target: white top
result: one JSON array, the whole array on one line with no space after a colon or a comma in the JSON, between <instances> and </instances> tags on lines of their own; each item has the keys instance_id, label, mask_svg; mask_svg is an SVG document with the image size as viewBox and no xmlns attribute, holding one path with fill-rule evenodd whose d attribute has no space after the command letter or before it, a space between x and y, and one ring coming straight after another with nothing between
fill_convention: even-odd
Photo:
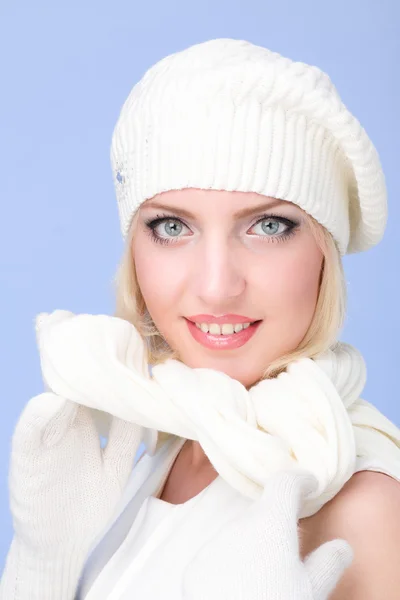
<instances>
[{"instance_id":1,"label":"white top","mask_svg":"<svg viewBox=\"0 0 400 600\"><path fill-rule=\"evenodd\" d=\"M237 516L238 512L248 506L251 501L231 487L219 476L200 493L183 504L173 505L156 497L163 487L175 459L186 440L173 435L153 457L146 454L136 464L115 514L112 522L100 536L100 540L86 562L76 600L131 600L133 596L145 600L160 598L178 600L181 596L180 588L183 571L195 552L230 518Z\"/></svg>"},{"instance_id":2,"label":"white top","mask_svg":"<svg viewBox=\"0 0 400 600\"><path fill-rule=\"evenodd\" d=\"M143 600L153 600L157 598L178 600L182 597L180 588L184 569L202 545L209 540L215 531L248 507L252 500L239 493L219 476L199 494L183 504L173 505L156 497L163 487L175 459L186 440L172 435L153 457L145 453L134 468L111 523L100 533L99 541L90 555L83 572L76 600L130 600L134 597ZM386 471L377 464L359 464L357 470Z\"/></svg>"}]
</instances>

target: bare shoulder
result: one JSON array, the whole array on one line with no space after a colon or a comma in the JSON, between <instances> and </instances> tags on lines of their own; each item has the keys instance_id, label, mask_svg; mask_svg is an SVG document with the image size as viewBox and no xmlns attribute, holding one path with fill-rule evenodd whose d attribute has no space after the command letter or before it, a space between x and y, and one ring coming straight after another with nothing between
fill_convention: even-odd
<instances>
[{"instance_id":1,"label":"bare shoulder","mask_svg":"<svg viewBox=\"0 0 400 600\"><path fill-rule=\"evenodd\" d=\"M336 496L317 513L311 517L300 521L301 554L303 558L322 543L337 538L346 539L354 549L354 559L352 565L347 569L332 596L332 600L381 600L398 600L400 585L400 483L386 474L369 471L363 471L353 475Z\"/></svg>"}]
</instances>

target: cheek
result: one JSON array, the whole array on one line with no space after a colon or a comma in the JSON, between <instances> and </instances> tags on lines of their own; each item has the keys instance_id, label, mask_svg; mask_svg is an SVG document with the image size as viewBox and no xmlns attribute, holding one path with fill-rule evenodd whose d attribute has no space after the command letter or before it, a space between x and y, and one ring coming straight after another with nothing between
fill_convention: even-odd
<instances>
[{"instance_id":1,"label":"cheek","mask_svg":"<svg viewBox=\"0 0 400 600\"><path fill-rule=\"evenodd\" d=\"M169 309L176 305L176 300L180 295L183 284L185 269L181 261L179 261L178 254L174 256L169 250L157 245L146 239L141 239L138 234L134 249L134 256L136 275L140 289L147 307L155 320L167 318ZM148 238L144 234L143 238Z\"/></svg>"},{"instance_id":2,"label":"cheek","mask_svg":"<svg viewBox=\"0 0 400 600\"><path fill-rule=\"evenodd\" d=\"M313 314L318 296L320 274L323 257L318 247L306 245L307 246L298 248L296 252L276 252L276 259L270 264L268 269L269 273L268 277L264 277L264 282L262 288L262 293L268 300L268 306L275 314L290 318L291 313L297 320L308 319Z\"/></svg>"},{"instance_id":3,"label":"cheek","mask_svg":"<svg viewBox=\"0 0 400 600\"><path fill-rule=\"evenodd\" d=\"M320 273L322 262L321 260L310 260L310 256L306 256L304 260L297 260L294 265L288 265L286 281L281 283L285 289L285 298L293 304L305 306L310 306L313 308L317 299L319 286Z\"/></svg>"}]
</instances>

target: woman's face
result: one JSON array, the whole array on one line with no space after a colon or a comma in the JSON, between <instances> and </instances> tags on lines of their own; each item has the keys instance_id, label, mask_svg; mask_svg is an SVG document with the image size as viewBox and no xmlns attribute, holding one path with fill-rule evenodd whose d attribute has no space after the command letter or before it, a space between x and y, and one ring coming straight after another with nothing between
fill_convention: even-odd
<instances>
[{"instance_id":1,"label":"woman's face","mask_svg":"<svg viewBox=\"0 0 400 600\"><path fill-rule=\"evenodd\" d=\"M191 368L209 368L221 371L238 380L247 388L258 381L269 364L287 352L296 348L306 333L313 316L317 300L323 256L306 222L305 213L297 205L255 193L191 189L164 191L140 206L133 248L138 282L148 310L156 326L171 348L177 351L180 359Z\"/></svg>"}]
</instances>

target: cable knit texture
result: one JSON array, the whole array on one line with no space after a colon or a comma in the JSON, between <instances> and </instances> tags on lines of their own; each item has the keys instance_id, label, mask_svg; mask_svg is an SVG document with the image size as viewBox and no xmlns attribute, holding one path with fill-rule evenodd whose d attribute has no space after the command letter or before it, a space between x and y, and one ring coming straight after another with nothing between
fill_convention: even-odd
<instances>
[{"instance_id":1,"label":"cable knit texture","mask_svg":"<svg viewBox=\"0 0 400 600\"><path fill-rule=\"evenodd\" d=\"M328 75L317 67L294 61L268 49L243 40L224 38L206 41L165 57L150 68L133 88L123 105L113 133L110 154L122 233L126 238L133 215L142 202L164 191L191 187L206 189L253 192L293 202L310 214L331 232L342 254L363 251L379 242L383 235L387 218L386 184L378 154L365 130L344 104Z\"/></svg>"},{"instance_id":2,"label":"cable knit texture","mask_svg":"<svg viewBox=\"0 0 400 600\"><path fill-rule=\"evenodd\" d=\"M73 600L85 561L110 521L130 473L140 442L144 440L151 455L160 447L159 431L199 441L216 470L236 490L256 502L253 508L223 532L204 553L200 552L185 575L186 599L199 600L225 588L220 581L210 588L210 578L199 588L205 562L219 555L218 547L227 548L239 590L250 589L246 573L235 562L247 543L253 550L253 558L265 565L275 564L274 573L282 572L283 577L275 577L268 571L253 580L254 598L266 598L263 578L267 578L268 600L311 599L316 584L322 593L314 598L324 598L348 563L349 549L337 542L329 547L321 546L315 562L303 566L293 549L294 537L241 535L253 524L257 533L260 523L286 531L287 524L314 514L338 492L358 467L358 458L376 459L383 471L400 481L400 430L373 406L359 397L365 382L365 365L358 351L342 343L317 358L294 361L275 379L262 381L247 391L241 383L220 372L209 369L193 369L173 359L154 367L150 376L143 340L130 322L107 315L75 314L64 309L38 315L36 322L41 365L46 392L31 399L22 413L13 437L10 474L10 503L15 533L0 586L0 600ZM293 476L305 471L315 476L315 488L303 501L294 520L290 515L292 482L277 488L277 494L266 495L273 478L284 471ZM107 447L101 450L95 421L103 416L109 427ZM269 521L263 502L273 502L284 510Z\"/></svg>"},{"instance_id":3,"label":"cable knit texture","mask_svg":"<svg viewBox=\"0 0 400 600\"><path fill-rule=\"evenodd\" d=\"M159 430L199 442L216 470L229 484L247 497L255 499L259 497L269 476L278 470L302 468L312 473L318 480L317 490L304 502L300 518L312 515L334 496L357 470L357 459L364 456L375 457L387 468L387 472L400 481L400 430L371 404L360 398L366 379L365 364L359 351L342 342L316 359L303 358L290 364L286 371L274 379L261 381L248 390L240 383L221 372L203 368L193 369L178 361L170 360L153 368L151 377L145 359L144 343L132 324L117 317L102 315L74 314L69 311L56 310L52 313L39 315L39 344L43 377L52 392L85 406L111 414L144 427L149 453L155 452Z\"/></svg>"}]
</instances>

